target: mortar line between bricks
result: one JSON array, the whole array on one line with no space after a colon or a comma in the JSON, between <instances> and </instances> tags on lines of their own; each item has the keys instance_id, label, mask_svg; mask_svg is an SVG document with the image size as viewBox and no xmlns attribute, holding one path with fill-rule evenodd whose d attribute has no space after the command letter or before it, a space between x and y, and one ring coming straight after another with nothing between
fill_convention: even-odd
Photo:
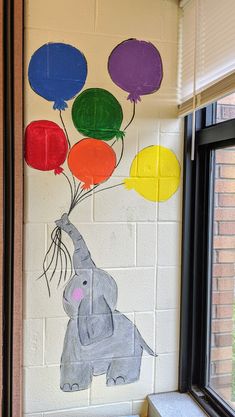
<instances>
[{"instance_id":1,"label":"mortar line between bricks","mask_svg":"<svg viewBox=\"0 0 235 417\"><path fill-rule=\"evenodd\" d=\"M134 266L136 269L137 265L137 252L138 236L138 223L136 222L134 227L135 231L135 239L134 254Z\"/></svg>"},{"instance_id":2,"label":"mortar line between bricks","mask_svg":"<svg viewBox=\"0 0 235 417\"><path fill-rule=\"evenodd\" d=\"M134 402L135 401L131 400L131 413L133 416L133 412Z\"/></svg>"},{"instance_id":3,"label":"mortar line between bricks","mask_svg":"<svg viewBox=\"0 0 235 417\"><path fill-rule=\"evenodd\" d=\"M45 235L44 244L44 253L46 253L48 246L48 224L47 221L44 225L44 231ZM30 223L29 221L28 223ZM46 266L47 268L47 265Z\"/></svg>"},{"instance_id":4,"label":"mortar line between bricks","mask_svg":"<svg viewBox=\"0 0 235 417\"><path fill-rule=\"evenodd\" d=\"M43 351L43 366L45 366L46 365L45 360L45 348L46 332L46 319L44 316L43 321L43 332L42 337L43 341L42 339L43 347L42 345Z\"/></svg>"},{"instance_id":5,"label":"mortar line between bricks","mask_svg":"<svg viewBox=\"0 0 235 417\"><path fill-rule=\"evenodd\" d=\"M92 398L91 388L90 386L88 389L88 407L90 407L92 403L92 399L91 396Z\"/></svg>"},{"instance_id":6,"label":"mortar line between bricks","mask_svg":"<svg viewBox=\"0 0 235 417\"><path fill-rule=\"evenodd\" d=\"M132 311L125 311L125 310L121 312L121 314L128 315L134 313L138 313L136 314L143 313L154 313L154 311L152 310L144 310L136 311L138 310ZM57 315L59 316L47 316L47 320L55 319L62 320L60 319L65 319L68 323L68 319L69 320L66 315L63 316L59 315L61 316ZM40 319L43 320L44 318L45 317L41 317L37 316L39 317L28 317L23 319L28 320ZM170 308L162 311L176 310L175 308ZM158 309L157 311L159 311ZM37 366L36 364L35 366Z\"/></svg>"},{"instance_id":7,"label":"mortar line between bricks","mask_svg":"<svg viewBox=\"0 0 235 417\"><path fill-rule=\"evenodd\" d=\"M123 40L124 34L118 34L116 33L112 34L104 32L89 32L91 31L86 32L75 30L61 30L61 28L54 28L56 29L48 28L44 28L40 26L39 27L33 26L25 26L25 28L26 32L32 30L33 30L45 33L46 32L56 32L60 31L63 35L66 34L88 35L89 35L93 37L96 36L103 37L121 39ZM163 38L158 38L148 37L148 41L152 41L158 43L175 45L177 46L178 45L177 41L173 40L167 40ZM178 88L176 87L172 87L176 89Z\"/></svg>"},{"instance_id":8,"label":"mortar line between bricks","mask_svg":"<svg viewBox=\"0 0 235 417\"><path fill-rule=\"evenodd\" d=\"M158 275L158 220L156 223L156 231L155 229L156 234L155 251L156 251L155 264L154 293L154 345L155 353L157 353L157 316L156 312L157 308L157 285L158 279L157 281ZM153 377L154 379L153 384L153 389L154 393L156 392L157 376L157 359L158 358L154 357L154 364ZM157 206L157 210L158 212L158 207ZM157 214L157 219L158 217L158 213Z\"/></svg>"},{"instance_id":9,"label":"mortar line between bricks","mask_svg":"<svg viewBox=\"0 0 235 417\"><path fill-rule=\"evenodd\" d=\"M94 222L88 221L80 221L78 222L74 221L75 225L79 223L81 225L90 225L92 224L97 225L101 225L105 224L110 225L114 224L117 225L125 225L130 224L134 225L135 221L131 221L123 220L122 221L118 220L108 220L110 221L102 220L94 220ZM183 221L179 220L159 220L160 225L161 224L169 224L169 225L173 224L177 224L181 225ZM145 220L136 220L136 222L140 223L141 224L154 224L156 223L156 219L155 219L147 221ZM28 220L27 225L37 225L42 224L43 226L44 222L42 221L39 222L35 221L29 221ZM52 220L45 220L45 221L49 227L54 227L54 221ZM230 220L226 220L226 222L228 221ZM235 220L231 220L231 222L233 221Z\"/></svg>"},{"instance_id":10,"label":"mortar line between bricks","mask_svg":"<svg viewBox=\"0 0 235 417\"><path fill-rule=\"evenodd\" d=\"M88 406L86 405L82 405L84 406L79 407L61 408L59 410L57 409L53 409L49 411L46 411L46 415L49 417L51 413L60 412L65 412L78 411L83 410L88 408ZM130 403L130 404L135 401L142 401L140 400L125 400L127 401L121 400L123 401L114 401L110 403L100 404L91 404L90 408L92 411L92 409L97 407L99 408L105 406L109 406L123 404ZM39 411L38 413L40 413Z\"/></svg>"},{"instance_id":11,"label":"mortar line between bricks","mask_svg":"<svg viewBox=\"0 0 235 417\"><path fill-rule=\"evenodd\" d=\"M95 0L95 11L94 15L95 13L94 18L94 31L96 34L97 29L98 15L98 8L99 10L98 0Z\"/></svg>"},{"instance_id":12,"label":"mortar line between bricks","mask_svg":"<svg viewBox=\"0 0 235 417\"><path fill-rule=\"evenodd\" d=\"M94 198L94 194L92 191L91 202L91 221L93 225L95 222L95 212L94 214L95 209Z\"/></svg>"}]
</instances>

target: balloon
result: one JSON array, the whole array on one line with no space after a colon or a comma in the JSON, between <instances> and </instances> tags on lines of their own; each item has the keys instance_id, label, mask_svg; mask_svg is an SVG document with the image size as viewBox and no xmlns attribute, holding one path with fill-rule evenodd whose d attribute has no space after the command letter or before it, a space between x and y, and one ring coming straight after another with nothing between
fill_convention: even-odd
<instances>
[{"instance_id":1,"label":"balloon","mask_svg":"<svg viewBox=\"0 0 235 417\"><path fill-rule=\"evenodd\" d=\"M174 153L170 149L160 146L150 146L143 149L137 154L132 163L130 171L130 178L125 179L124 183L127 189L133 189L142 196L148 200L153 201L163 201L167 200L175 193L178 188L180 179L180 165Z\"/></svg>"},{"instance_id":2,"label":"balloon","mask_svg":"<svg viewBox=\"0 0 235 417\"><path fill-rule=\"evenodd\" d=\"M54 101L54 109L64 110L67 106L64 100L69 100L75 96L83 87L85 83L87 75L87 63L83 54L76 47L62 43L49 43L40 47L32 56L29 64L28 73L29 82L33 90L48 101Z\"/></svg>"},{"instance_id":3,"label":"balloon","mask_svg":"<svg viewBox=\"0 0 235 417\"><path fill-rule=\"evenodd\" d=\"M109 56L108 65L108 71L113 82L121 88L129 93L128 99L133 102L141 101L140 96L156 92L160 87L163 75L162 62L160 54L156 47L152 43L135 39L130 39L124 41L115 47Z\"/></svg>"},{"instance_id":4,"label":"balloon","mask_svg":"<svg viewBox=\"0 0 235 417\"><path fill-rule=\"evenodd\" d=\"M84 182L83 189L89 189L91 185L98 184L108 179L112 174L115 168L116 164L116 157L115 153L112 148L106 143L96 139L86 138L80 141L73 146L70 151L68 157L68 165L73 175L81 181Z\"/></svg>"},{"instance_id":5,"label":"balloon","mask_svg":"<svg viewBox=\"0 0 235 417\"><path fill-rule=\"evenodd\" d=\"M45 171L54 170L54 174L60 174L64 169L59 165L63 164L67 156L68 146L67 140L63 130L55 123L47 120L40 120L38 121L33 121L27 126L25 134L25 159L28 165L38 170Z\"/></svg>"},{"instance_id":6,"label":"balloon","mask_svg":"<svg viewBox=\"0 0 235 417\"><path fill-rule=\"evenodd\" d=\"M124 136L124 133L119 130L123 119L123 114L121 106L115 97L111 93L104 89L98 88L91 88L82 92L74 101L72 109L72 117L74 125L79 132L87 136L107 141L115 137L119 138Z\"/></svg>"}]
</instances>

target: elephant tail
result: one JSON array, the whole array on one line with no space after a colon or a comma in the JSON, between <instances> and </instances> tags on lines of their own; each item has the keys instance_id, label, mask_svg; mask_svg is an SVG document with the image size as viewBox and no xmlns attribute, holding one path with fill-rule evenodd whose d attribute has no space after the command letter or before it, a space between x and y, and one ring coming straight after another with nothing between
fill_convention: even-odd
<instances>
[{"instance_id":1,"label":"elephant tail","mask_svg":"<svg viewBox=\"0 0 235 417\"><path fill-rule=\"evenodd\" d=\"M148 345L143 338L138 330L136 328L136 330L140 344L143 349L152 356L156 357L158 356Z\"/></svg>"}]
</instances>

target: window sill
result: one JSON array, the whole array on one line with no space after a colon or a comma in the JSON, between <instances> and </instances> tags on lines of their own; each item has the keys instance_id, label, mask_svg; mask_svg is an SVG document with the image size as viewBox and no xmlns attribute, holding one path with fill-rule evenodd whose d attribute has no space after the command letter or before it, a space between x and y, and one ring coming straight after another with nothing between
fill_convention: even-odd
<instances>
[{"instance_id":1,"label":"window sill","mask_svg":"<svg viewBox=\"0 0 235 417\"><path fill-rule=\"evenodd\" d=\"M170 393L157 394L153 394L148 397L149 409L148 416L151 417L203 417L208 416L196 403L188 394L181 394L177 392L168 392Z\"/></svg>"}]
</instances>

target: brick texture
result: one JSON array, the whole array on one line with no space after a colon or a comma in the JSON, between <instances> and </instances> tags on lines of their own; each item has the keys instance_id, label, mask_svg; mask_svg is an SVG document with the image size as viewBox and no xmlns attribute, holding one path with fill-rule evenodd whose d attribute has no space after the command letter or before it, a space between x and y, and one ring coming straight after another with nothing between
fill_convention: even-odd
<instances>
[{"instance_id":1,"label":"brick texture","mask_svg":"<svg viewBox=\"0 0 235 417\"><path fill-rule=\"evenodd\" d=\"M228 179L231 178L235 178L235 166L230 166L222 165L220 169L220 178L224 178Z\"/></svg>"},{"instance_id":2,"label":"brick texture","mask_svg":"<svg viewBox=\"0 0 235 417\"><path fill-rule=\"evenodd\" d=\"M210 385L228 400L231 401L232 385L232 369L233 319L234 287L235 265L235 162L235 150L216 150L215 189L214 208L214 239L213 244L214 248L213 259L213 283L212 306L212 333L211 344L212 348L211 353L211 378Z\"/></svg>"},{"instance_id":3,"label":"brick texture","mask_svg":"<svg viewBox=\"0 0 235 417\"><path fill-rule=\"evenodd\" d=\"M218 205L221 207L234 207L235 205L235 194L226 194L220 193L218 196Z\"/></svg>"}]
</instances>

